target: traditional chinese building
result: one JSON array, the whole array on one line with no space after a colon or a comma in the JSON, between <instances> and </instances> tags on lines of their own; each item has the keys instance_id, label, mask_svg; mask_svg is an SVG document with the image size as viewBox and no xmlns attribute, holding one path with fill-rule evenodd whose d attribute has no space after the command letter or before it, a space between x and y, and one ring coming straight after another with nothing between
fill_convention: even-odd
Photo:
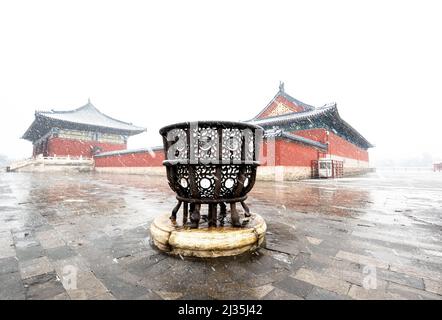
<instances>
[{"instance_id":1,"label":"traditional chinese building","mask_svg":"<svg viewBox=\"0 0 442 320\"><path fill-rule=\"evenodd\" d=\"M262 147L261 166L258 171L258 179L293 180L312 177L335 177L362 173L370 171L368 149L374 146L354 128L340 117L336 103L328 104L321 107L315 107L299 101L285 92L283 83L281 83L278 91L271 101L253 118L245 122L261 125L265 130L265 137ZM129 136L143 132L145 129L112 118L102 113L89 102L85 106L71 111L58 111L36 112L34 121L22 138L33 141L34 149L33 154L51 157L56 156L64 156L93 158L95 170L104 172L141 173L165 174L163 166L164 155L162 147L127 150L127 140Z\"/></svg>"},{"instance_id":2,"label":"traditional chinese building","mask_svg":"<svg viewBox=\"0 0 442 320\"><path fill-rule=\"evenodd\" d=\"M102 113L89 101L85 106L69 111L35 111L35 119L22 138L33 142L33 156L43 155L45 157L63 156L92 158L95 155L101 152L106 152L126 149L128 137L138 134L146 130L145 128L135 126L131 124L113 118Z\"/></svg>"},{"instance_id":3,"label":"traditional chinese building","mask_svg":"<svg viewBox=\"0 0 442 320\"><path fill-rule=\"evenodd\" d=\"M311 176L323 176L320 169L328 169L328 177L333 177L345 174L361 173L367 171L369 167L369 160L368 149L374 146L355 129L340 117L336 103L328 104L317 108L295 99L285 92L283 83L281 83L278 92L265 108L252 119L247 122L262 126L265 130L267 139L264 143L264 155L269 152L269 139L273 138L273 154L264 157L265 165L272 167L271 169L277 169L275 174L281 173L285 179L299 178ZM263 174L270 173L269 169L260 168Z\"/></svg>"},{"instance_id":4,"label":"traditional chinese building","mask_svg":"<svg viewBox=\"0 0 442 320\"><path fill-rule=\"evenodd\" d=\"M270 179L293 180L312 177L335 177L363 173L369 171L369 160L368 149L373 146L360 133L341 118L335 103L316 108L292 97L285 92L282 82L277 93L264 109L248 122L262 126L265 130L265 138L262 148L261 165L258 170L258 179ZM105 172L148 173L164 174L165 170L161 167L164 156L161 146L151 149L147 149L107 152L95 156L95 170Z\"/></svg>"}]
</instances>

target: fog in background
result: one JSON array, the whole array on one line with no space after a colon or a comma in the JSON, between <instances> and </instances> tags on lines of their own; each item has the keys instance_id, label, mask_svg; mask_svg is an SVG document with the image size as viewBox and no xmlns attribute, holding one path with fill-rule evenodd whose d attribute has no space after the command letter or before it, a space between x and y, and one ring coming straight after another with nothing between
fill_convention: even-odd
<instances>
[{"instance_id":1,"label":"fog in background","mask_svg":"<svg viewBox=\"0 0 442 320\"><path fill-rule=\"evenodd\" d=\"M35 110L70 110L86 104L89 97L96 107L110 116L148 128L147 132L129 139L129 148L147 147L161 144L158 128L174 122L192 120L246 120L255 116L277 92L279 81L284 81L286 92L299 100L318 107L333 101L337 102L340 115L377 147L369 150L372 166L403 165L427 166L436 161L442 161L441 119L442 58L440 6L438 1L265 1L16 1L0 2L0 155L16 159L30 156L32 152L31 142L19 139L33 121Z\"/></svg>"}]
</instances>

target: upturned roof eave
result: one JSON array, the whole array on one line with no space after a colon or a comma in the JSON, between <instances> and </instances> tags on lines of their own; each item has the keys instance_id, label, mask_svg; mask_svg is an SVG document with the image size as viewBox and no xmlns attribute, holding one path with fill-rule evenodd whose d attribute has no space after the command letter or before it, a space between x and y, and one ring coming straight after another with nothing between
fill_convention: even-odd
<instances>
[{"instance_id":1,"label":"upturned roof eave","mask_svg":"<svg viewBox=\"0 0 442 320\"><path fill-rule=\"evenodd\" d=\"M297 112L269 117L261 119L253 119L244 122L247 122L259 125L274 125L281 124L292 121L297 120L301 120L313 117L317 117L327 112L335 110L337 105L333 104L334 105L318 108L303 112Z\"/></svg>"},{"instance_id":2,"label":"upturned roof eave","mask_svg":"<svg viewBox=\"0 0 442 320\"><path fill-rule=\"evenodd\" d=\"M41 117L48 119L50 121L56 122L67 123L73 125L81 125L81 126L97 128L104 129L109 129L121 132L129 132L134 133L130 135L132 135L141 133L147 131L147 129L143 127L139 127L131 125L133 128L128 128L126 129L108 126L89 124L90 123L77 122L61 119L54 118L42 113L37 114ZM128 123L124 123L124 124L129 125Z\"/></svg>"},{"instance_id":3,"label":"upturned roof eave","mask_svg":"<svg viewBox=\"0 0 442 320\"><path fill-rule=\"evenodd\" d=\"M347 122L343 119L341 117L337 109L336 110L336 115L341 122L345 126L350 129L353 133L357 135L359 139L360 139L366 144L367 148L372 148L375 146L367 140L364 136Z\"/></svg>"},{"instance_id":4,"label":"upturned roof eave","mask_svg":"<svg viewBox=\"0 0 442 320\"><path fill-rule=\"evenodd\" d=\"M107 115L102 112L92 104L89 99L88 103L78 108L72 110L58 111L53 110L49 111L36 111L36 117L40 116L51 120L77 124L93 127L107 128L115 130L133 132L138 132L138 133L146 131L146 128L142 127L135 126L131 123L125 122L114 118ZM72 121L68 119L61 119L56 116L59 115L65 115L70 114L75 115L83 110L87 112L87 110L91 110L106 120L115 123L115 125L96 125L89 123L82 122L76 121ZM122 128L117 125L127 126L126 128Z\"/></svg>"},{"instance_id":5,"label":"upturned roof eave","mask_svg":"<svg viewBox=\"0 0 442 320\"><path fill-rule=\"evenodd\" d=\"M252 120L246 121L258 125L264 126L281 125L289 123L294 121L298 121L308 119L314 119L325 116L329 114L333 114L345 127L360 139L363 143L366 148L370 148L375 147L367 139L349 124L344 120L343 120L339 114L336 104L332 104L332 105L305 112L301 112L281 115L262 119Z\"/></svg>"},{"instance_id":6,"label":"upturned roof eave","mask_svg":"<svg viewBox=\"0 0 442 320\"><path fill-rule=\"evenodd\" d=\"M43 118L55 123L56 122L69 124L73 126L80 125L84 127L100 129L101 130L110 130L121 134L125 134L131 136L142 133L147 131L147 129L142 127L135 127L138 129L125 129L93 125L89 124L80 123L72 122L64 120L56 119L50 117L46 117L40 113L36 113L36 117L32 123L21 137L21 139L27 140L32 142L38 139L48 132L50 129L38 135L38 137L34 138L34 134L32 131L38 126L39 118Z\"/></svg>"}]
</instances>

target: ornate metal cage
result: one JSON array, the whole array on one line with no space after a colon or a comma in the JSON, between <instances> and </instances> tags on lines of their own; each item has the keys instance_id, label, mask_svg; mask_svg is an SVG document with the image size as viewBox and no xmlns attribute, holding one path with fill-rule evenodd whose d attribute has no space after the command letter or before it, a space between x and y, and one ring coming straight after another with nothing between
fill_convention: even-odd
<instances>
[{"instance_id":1,"label":"ornate metal cage","mask_svg":"<svg viewBox=\"0 0 442 320\"><path fill-rule=\"evenodd\" d=\"M183 203L183 223L185 224L190 211L191 227L197 228L201 217L200 212L201 204L209 204L208 216L209 226L216 226L219 219L222 223L226 215L226 203L230 203L231 221L233 226L241 226L238 212L235 203L240 202L244 209L246 216L250 216L250 211L245 202L248 193L252 188L255 182L257 165L259 165L259 147L261 143L263 129L259 126L236 122L212 121L204 121L202 122L187 122L170 125L160 129L160 133L163 137L165 159L163 163L166 167L168 181L171 188L177 195L178 203L172 211L171 220L175 222L178 210ZM218 204L220 208L220 220L217 215Z\"/></svg>"}]
</instances>

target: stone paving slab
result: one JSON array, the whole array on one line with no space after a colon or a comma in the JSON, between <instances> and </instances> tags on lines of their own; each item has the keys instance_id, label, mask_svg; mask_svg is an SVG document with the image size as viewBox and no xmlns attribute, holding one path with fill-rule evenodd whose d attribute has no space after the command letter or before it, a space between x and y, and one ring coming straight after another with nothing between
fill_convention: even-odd
<instances>
[{"instance_id":1,"label":"stone paving slab","mask_svg":"<svg viewBox=\"0 0 442 320\"><path fill-rule=\"evenodd\" d=\"M0 300L18 300L25 299L26 297L25 289L19 273L17 272L13 272L11 273L7 273L0 275L0 281L1 285L0 290Z\"/></svg>"},{"instance_id":2,"label":"stone paving slab","mask_svg":"<svg viewBox=\"0 0 442 320\"><path fill-rule=\"evenodd\" d=\"M411 287L398 284L394 283L390 283L388 287L388 292L399 295L405 299L420 300L440 300L441 296L427 291L421 290L416 289Z\"/></svg>"},{"instance_id":3,"label":"stone paving slab","mask_svg":"<svg viewBox=\"0 0 442 320\"><path fill-rule=\"evenodd\" d=\"M323 274L318 273L314 271L302 268L292 275L293 278L309 283L313 285L336 293L341 295L345 295L349 292L350 284L343 280L332 278Z\"/></svg>"},{"instance_id":4,"label":"stone paving slab","mask_svg":"<svg viewBox=\"0 0 442 320\"><path fill-rule=\"evenodd\" d=\"M305 299L308 300L348 300L352 299L349 296L345 295L340 295L334 292L326 290L321 288L316 287L312 289L312 290L306 297Z\"/></svg>"},{"instance_id":5,"label":"stone paving slab","mask_svg":"<svg viewBox=\"0 0 442 320\"><path fill-rule=\"evenodd\" d=\"M57 277L56 273L53 270L52 272L36 275L32 277L29 277L23 280L24 285L26 289L26 299L32 300L37 299L37 300L44 299L58 299L62 297L62 296L66 296L66 292L61 282Z\"/></svg>"},{"instance_id":6,"label":"stone paving slab","mask_svg":"<svg viewBox=\"0 0 442 320\"><path fill-rule=\"evenodd\" d=\"M384 270L378 269L377 271L377 275L378 279L382 279L386 281L402 285L421 290L425 290L425 286L424 281L422 278L415 277L407 274L398 273L393 271L388 270Z\"/></svg>"},{"instance_id":7,"label":"stone paving slab","mask_svg":"<svg viewBox=\"0 0 442 320\"><path fill-rule=\"evenodd\" d=\"M305 298L306 297L310 294L314 287L311 283L301 280L288 276L281 280L282 281L275 282L272 284L276 287L299 297Z\"/></svg>"},{"instance_id":8,"label":"stone paving slab","mask_svg":"<svg viewBox=\"0 0 442 320\"><path fill-rule=\"evenodd\" d=\"M72 248L68 246L64 245L63 245L59 247L57 247L49 248L45 250L45 252L47 256L50 260L65 260L69 258L73 257L77 255L77 252Z\"/></svg>"},{"instance_id":9,"label":"stone paving slab","mask_svg":"<svg viewBox=\"0 0 442 320\"><path fill-rule=\"evenodd\" d=\"M386 289L366 289L360 286L356 285L351 285L350 290L349 288L348 296L356 300L402 300L403 296L399 294L391 292L387 292Z\"/></svg>"},{"instance_id":10,"label":"stone paving slab","mask_svg":"<svg viewBox=\"0 0 442 320\"><path fill-rule=\"evenodd\" d=\"M411 266L397 265L391 265L390 270L397 272L406 274L420 278L422 278L431 279L440 283L442 280L442 273L436 271L430 270L424 266L420 268L415 267Z\"/></svg>"},{"instance_id":11,"label":"stone paving slab","mask_svg":"<svg viewBox=\"0 0 442 320\"><path fill-rule=\"evenodd\" d=\"M13 257L1 258L0 261L0 275L17 272L19 272L18 261L17 257Z\"/></svg>"},{"instance_id":12,"label":"stone paving slab","mask_svg":"<svg viewBox=\"0 0 442 320\"><path fill-rule=\"evenodd\" d=\"M378 268L388 269L389 268L389 264L383 261L378 260L378 259L362 255L344 251L340 250L336 255L336 258L342 259L363 265L372 266L374 266Z\"/></svg>"},{"instance_id":13,"label":"stone paving slab","mask_svg":"<svg viewBox=\"0 0 442 320\"><path fill-rule=\"evenodd\" d=\"M92 174L60 175L24 174L0 174L0 284L0 299L91 299L102 300L125 299L327 299L442 299L442 233L441 203L442 182L428 172L414 176L410 173L385 175L381 178L375 173L366 176L333 180L310 180L294 182L257 182L247 201L251 208L265 218L268 228L264 247L254 254L218 259L199 259L167 256L150 245L149 224L157 214L171 210L175 204L175 198L163 177ZM404 183L414 187L403 188Z\"/></svg>"},{"instance_id":14,"label":"stone paving slab","mask_svg":"<svg viewBox=\"0 0 442 320\"><path fill-rule=\"evenodd\" d=\"M16 250L16 257L21 261L31 260L39 258L44 257L46 253L44 249L38 244L26 247L17 247Z\"/></svg>"},{"instance_id":15,"label":"stone paving slab","mask_svg":"<svg viewBox=\"0 0 442 320\"><path fill-rule=\"evenodd\" d=\"M351 284L354 284L358 286L364 286L364 279L366 275L362 272L356 272L346 269L326 268L321 273L326 276L337 279L343 280ZM377 289L383 288L384 289L388 286L388 282L380 278L376 272L376 281L375 285Z\"/></svg>"},{"instance_id":16,"label":"stone paving slab","mask_svg":"<svg viewBox=\"0 0 442 320\"><path fill-rule=\"evenodd\" d=\"M55 230L46 230L48 231L43 231L36 233L36 237L39 241L42 247L46 249L54 248L62 246L66 244L61 238L61 234L60 236Z\"/></svg>"},{"instance_id":17,"label":"stone paving slab","mask_svg":"<svg viewBox=\"0 0 442 320\"><path fill-rule=\"evenodd\" d=\"M425 290L429 292L437 294L442 296L442 282L440 282L428 279L423 279L424 281Z\"/></svg>"},{"instance_id":18,"label":"stone paving slab","mask_svg":"<svg viewBox=\"0 0 442 320\"><path fill-rule=\"evenodd\" d=\"M40 275L42 275L55 270L47 257L41 257L36 259L21 261L19 264L20 271L22 279L25 279Z\"/></svg>"},{"instance_id":19,"label":"stone paving slab","mask_svg":"<svg viewBox=\"0 0 442 320\"><path fill-rule=\"evenodd\" d=\"M12 237L9 231L5 232L1 232L0 235L0 259L2 258L15 257L15 250Z\"/></svg>"},{"instance_id":20,"label":"stone paving slab","mask_svg":"<svg viewBox=\"0 0 442 320\"><path fill-rule=\"evenodd\" d=\"M270 293L263 297L263 299L268 300L303 300L301 297L297 296L286 291L278 288L274 288Z\"/></svg>"}]
</instances>

